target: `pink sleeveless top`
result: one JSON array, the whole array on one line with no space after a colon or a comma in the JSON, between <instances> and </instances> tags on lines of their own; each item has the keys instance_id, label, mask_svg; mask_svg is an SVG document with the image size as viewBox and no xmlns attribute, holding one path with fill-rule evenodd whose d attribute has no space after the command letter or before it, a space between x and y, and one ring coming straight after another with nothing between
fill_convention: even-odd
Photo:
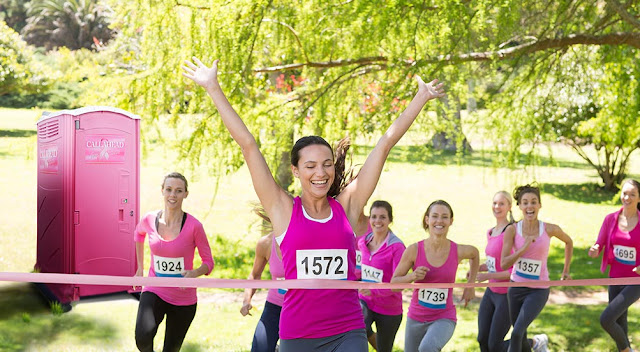
<instances>
[{"instance_id":1,"label":"pink sleeveless top","mask_svg":"<svg viewBox=\"0 0 640 352\"><path fill-rule=\"evenodd\" d=\"M312 219L304 213L300 197L295 197L289 226L280 243L286 279L328 279L355 280L355 241L353 232L342 206L332 198L327 198L331 208L331 217L322 220ZM321 338L336 335L356 329L365 329L364 320L358 297L358 290L320 289L290 289L285 296L280 321L280 339Z\"/></svg>"},{"instance_id":2,"label":"pink sleeveless top","mask_svg":"<svg viewBox=\"0 0 640 352\"><path fill-rule=\"evenodd\" d=\"M486 259L486 263L488 272L493 273L505 271L501 265L501 256L503 245L504 231L496 236L491 236L492 230L493 229L489 229L487 233L487 245L485 249ZM506 294L508 289L507 287L489 287L490 290L495 293L502 294ZM489 282L508 282L509 280L504 280L490 279ZM507 270L511 273L511 268Z\"/></svg>"},{"instance_id":3,"label":"pink sleeveless top","mask_svg":"<svg viewBox=\"0 0 640 352\"><path fill-rule=\"evenodd\" d=\"M440 319L449 319L457 322L456 312L456 308L453 302L453 289L434 289L428 288L426 289L415 289L413 293L408 312L408 317L419 322L431 322ZM423 280L417 281L415 283L454 283L456 278L456 273L458 265L457 243L450 241L450 248L448 257L443 265L436 267L432 266L427 260L424 245L424 240L417 242L418 250L413 270L420 266L424 266L429 269Z\"/></svg>"},{"instance_id":4,"label":"pink sleeveless top","mask_svg":"<svg viewBox=\"0 0 640 352\"><path fill-rule=\"evenodd\" d=\"M535 241L531 243L527 250L513 265L511 276L511 281L518 282L545 281L549 281L549 275L547 267L547 261L549 250L550 238L546 232L545 224L539 220L539 234ZM522 234L522 220L516 223L516 232L514 240L514 252L524 246L525 240ZM537 286L533 288L549 288L542 286Z\"/></svg>"},{"instance_id":5,"label":"pink sleeveless top","mask_svg":"<svg viewBox=\"0 0 640 352\"><path fill-rule=\"evenodd\" d=\"M355 271L357 279L360 280L361 278L361 269L362 257L362 253L358 247L357 242L363 237L371 233L372 233L372 228L370 222L368 222L367 226L368 224L367 230L365 234L356 234L356 239L355 237L356 243L356 271Z\"/></svg>"},{"instance_id":6,"label":"pink sleeveless top","mask_svg":"<svg viewBox=\"0 0 640 352\"><path fill-rule=\"evenodd\" d=\"M616 223L615 228L611 235L610 246L607 250L609 251L610 265L609 277L613 278L624 277L637 277L638 275L632 270L639 264L637 258L639 252L640 254L640 225L636 225L631 231L627 232L622 231Z\"/></svg>"},{"instance_id":7,"label":"pink sleeveless top","mask_svg":"<svg viewBox=\"0 0 640 352\"><path fill-rule=\"evenodd\" d=\"M272 280L283 280L285 277L284 273L284 269L282 261L278 256L276 247L276 242L275 238L272 238L271 250L268 262L269 262L269 270L271 274ZM284 296L288 289L269 289L267 295L266 301L279 306L283 306Z\"/></svg>"}]
</instances>

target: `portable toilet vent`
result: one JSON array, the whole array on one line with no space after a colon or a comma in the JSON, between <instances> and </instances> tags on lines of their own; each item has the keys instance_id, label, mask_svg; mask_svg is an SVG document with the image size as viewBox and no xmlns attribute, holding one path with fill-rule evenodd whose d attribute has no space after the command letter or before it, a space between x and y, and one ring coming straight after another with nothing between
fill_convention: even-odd
<instances>
[{"instance_id":1,"label":"portable toilet vent","mask_svg":"<svg viewBox=\"0 0 640 352\"><path fill-rule=\"evenodd\" d=\"M135 248L133 233L139 217L139 117L120 109L107 107L87 107L53 113L44 113L37 123L38 172L37 177L37 261L34 270L45 273L54 273L133 276L136 271ZM37 285L51 298L65 304L77 300L81 297L126 291L132 287L127 286L58 284Z\"/></svg>"}]
</instances>

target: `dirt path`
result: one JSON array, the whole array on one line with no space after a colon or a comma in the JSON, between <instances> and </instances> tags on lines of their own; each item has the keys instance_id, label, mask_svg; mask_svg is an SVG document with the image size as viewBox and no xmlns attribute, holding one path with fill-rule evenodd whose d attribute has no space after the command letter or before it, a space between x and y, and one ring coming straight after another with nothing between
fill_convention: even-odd
<instances>
[{"instance_id":1,"label":"dirt path","mask_svg":"<svg viewBox=\"0 0 640 352\"><path fill-rule=\"evenodd\" d=\"M603 289L602 291L579 292L569 292L552 290L549 297L548 303L553 304L577 304L581 305L598 304L602 304L607 303L608 298L607 291ZM225 292L221 291L215 292L206 292L198 291L198 298L199 302L206 302L224 305L229 304L233 304L237 305L239 310L242 303L243 296L243 292ZM258 305L262 305L266 298L266 290L260 290L254 295L253 302ZM411 291L405 291L403 295L403 300L408 303L411 298ZM476 299L478 302L482 298L481 293L477 292ZM453 293L457 296L461 295L461 291Z\"/></svg>"}]
</instances>

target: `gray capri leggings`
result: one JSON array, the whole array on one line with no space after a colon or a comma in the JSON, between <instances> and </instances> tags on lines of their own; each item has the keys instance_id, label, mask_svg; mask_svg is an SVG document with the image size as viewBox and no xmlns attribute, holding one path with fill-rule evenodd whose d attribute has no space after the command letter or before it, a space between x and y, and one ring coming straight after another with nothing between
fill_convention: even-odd
<instances>
[{"instance_id":1,"label":"gray capri leggings","mask_svg":"<svg viewBox=\"0 0 640 352\"><path fill-rule=\"evenodd\" d=\"M531 347L527 340L527 328L539 314L542 310L547 302L550 290L547 288L510 287L507 294L509 306L510 318L513 328L508 352L522 352L520 351L531 352Z\"/></svg>"},{"instance_id":2,"label":"gray capri leggings","mask_svg":"<svg viewBox=\"0 0 640 352\"><path fill-rule=\"evenodd\" d=\"M616 285L608 287L609 299L609 304L602 313L600 317L600 322L603 328L613 339L619 351L631 346L628 339L627 313L629 307L640 298L640 286L636 285Z\"/></svg>"},{"instance_id":3,"label":"gray capri leggings","mask_svg":"<svg viewBox=\"0 0 640 352\"><path fill-rule=\"evenodd\" d=\"M440 319L430 322L420 322L407 317L407 322L405 330L405 352L439 352L451 338L455 330L456 324L453 320L447 319Z\"/></svg>"},{"instance_id":4,"label":"gray capri leggings","mask_svg":"<svg viewBox=\"0 0 640 352\"><path fill-rule=\"evenodd\" d=\"M347 332L322 338L296 339L280 340L279 352L298 352L303 351L326 352L368 352L368 341L366 337L365 329L356 329Z\"/></svg>"}]
</instances>

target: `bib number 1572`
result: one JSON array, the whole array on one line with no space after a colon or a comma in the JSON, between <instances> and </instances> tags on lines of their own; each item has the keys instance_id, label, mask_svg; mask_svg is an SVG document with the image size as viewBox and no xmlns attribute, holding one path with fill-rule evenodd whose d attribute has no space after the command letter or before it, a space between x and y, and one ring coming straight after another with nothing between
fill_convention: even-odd
<instances>
[{"instance_id":1,"label":"bib number 1572","mask_svg":"<svg viewBox=\"0 0 640 352\"><path fill-rule=\"evenodd\" d=\"M347 249L323 249L319 250L296 250L296 266L298 279L347 279L348 268L347 253Z\"/></svg>"}]
</instances>

